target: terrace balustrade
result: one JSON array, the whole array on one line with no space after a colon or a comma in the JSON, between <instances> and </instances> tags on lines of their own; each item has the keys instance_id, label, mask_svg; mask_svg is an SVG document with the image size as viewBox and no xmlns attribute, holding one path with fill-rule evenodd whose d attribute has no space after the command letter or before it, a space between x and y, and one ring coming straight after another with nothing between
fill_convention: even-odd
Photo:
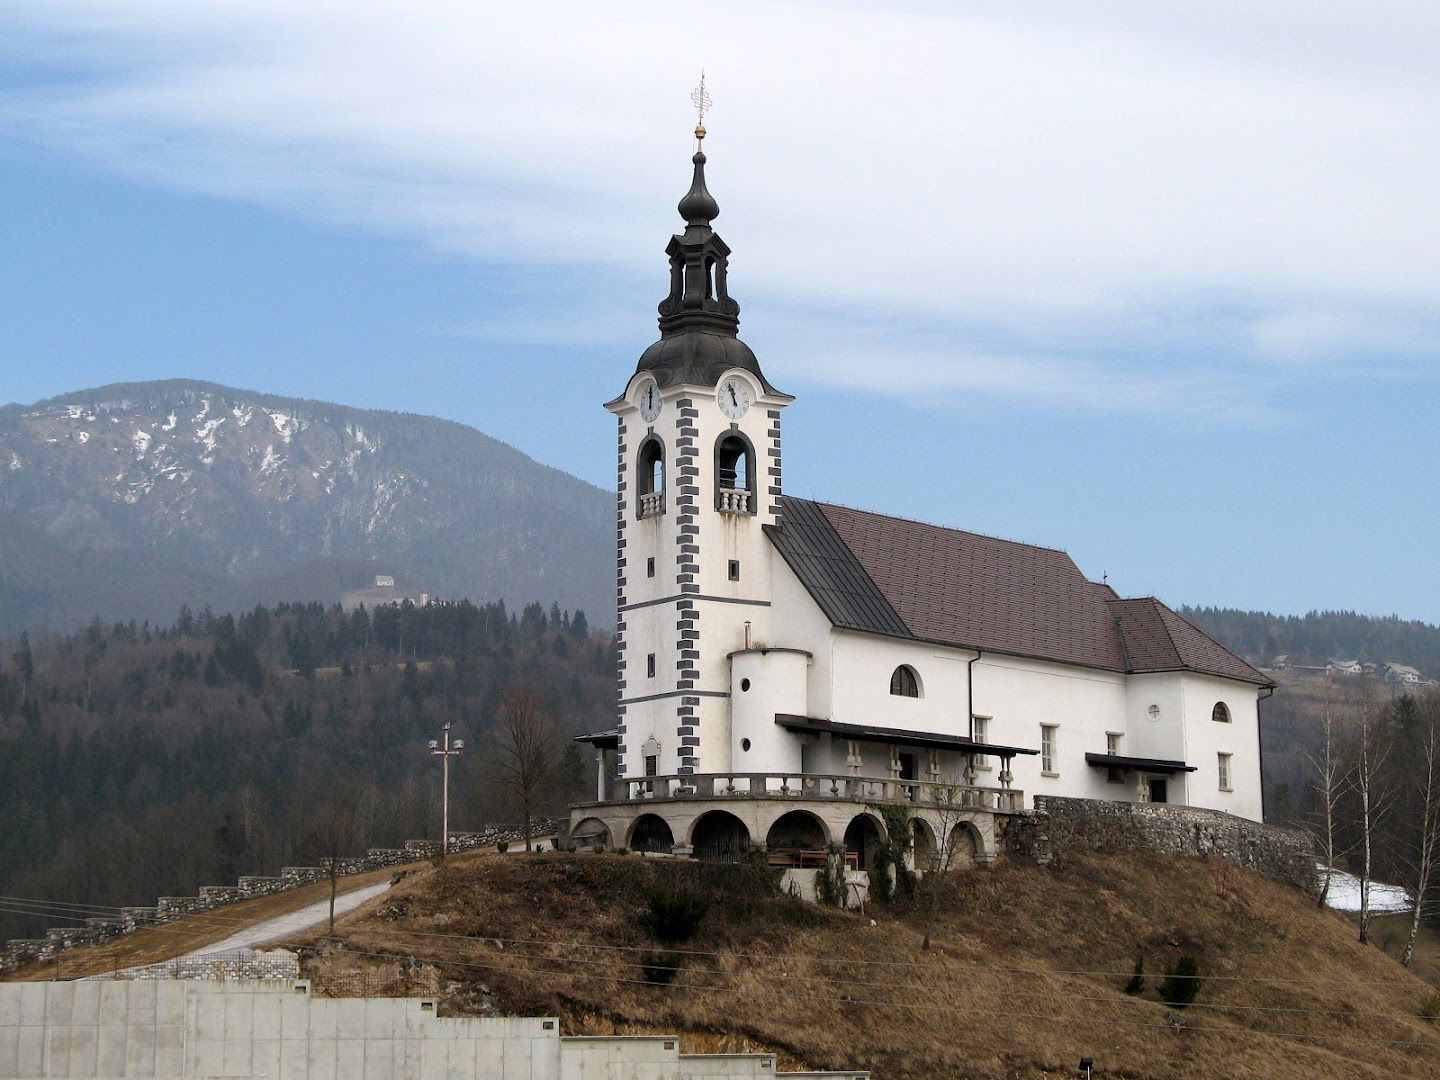
<instances>
[{"instance_id":1,"label":"terrace balustrade","mask_svg":"<svg viewBox=\"0 0 1440 1080\"><path fill-rule=\"evenodd\" d=\"M652 776L618 779L615 802L693 799L813 799L858 802L885 802L908 803L921 807L971 809L1013 813L1025 808L1024 793L1018 789L964 785L918 780L793 772L734 772Z\"/></svg>"}]
</instances>

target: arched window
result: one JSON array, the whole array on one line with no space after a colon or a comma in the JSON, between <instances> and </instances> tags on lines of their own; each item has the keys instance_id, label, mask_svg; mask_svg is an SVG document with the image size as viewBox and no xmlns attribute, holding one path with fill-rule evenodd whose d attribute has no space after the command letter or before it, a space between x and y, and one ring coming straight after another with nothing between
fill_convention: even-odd
<instances>
[{"instance_id":1,"label":"arched window","mask_svg":"<svg viewBox=\"0 0 1440 1080\"><path fill-rule=\"evenodd\" d=\"M724 513L754 513L755 499L754 450L744 435L731 431L722 436L716 445L716 507Z\"/></svg>"},{"instance_id":2,"label":"arched window","mask_svg":"<svg viewBox=\"0 0 1440 1080\"><path fill-rule=\"evenodd\" d=\"M892 674L890 685L890 695L917 698L921 695L918 676L914 669L907 665L901 665L896 668Z\"/></svg>"},{"instance_id":3,"label":"arched window","mask_svg":"<svg viewBox=\"0 0 1440 1080\"><path fill-rule=\"evenodd\" d=\"M636 483L638 517L643 518L659 515L664 512L664 448L659 438L652 435L642 443L637 460Z\"/></svg>"},{"instance_id":4,"label":"arched window","mask_svg":"<svg viewBox=\"0 0 1440 1080\"><path fill-rule=\"evenodd\" d=\"M1227 705L1223 702L1217 702L1212 711L1212 720L1216 722L1228 723L1231 722L1231 715Z\"/></svg>"}]
</instances>

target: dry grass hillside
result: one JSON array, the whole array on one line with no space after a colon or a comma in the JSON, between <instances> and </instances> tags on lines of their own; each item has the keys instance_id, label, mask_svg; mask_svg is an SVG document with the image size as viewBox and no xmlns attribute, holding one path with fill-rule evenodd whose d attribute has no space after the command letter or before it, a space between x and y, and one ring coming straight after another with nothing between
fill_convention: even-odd
<instances>
[{"instance_id":1,"label":"dry grass hillside","mask_svg":"<svg viewBox=\"0 0 1440 1080\"><path fill-rule=\"evenodd\" d=\"M1098 1075L1132 1077L1440 1077L1440 1025L1420 1015L1435 991L1374 947L1358 945L1350 922L1292 889L1210 860L1094 855L1048 870L1022 861L949 876L941 890L932 951L921 951L927 899L855 914L818 908L776 894L765 871L627 856L548 853L529 857L472 856L417 870L346 920L336 943L309 940L308 969L323 992L438 993L448 1013L519 1012L559 1014L570 1033L680 1032L685 1050L774 1049L789 1066L872 1068L877 1079L1071 1076L1081 1056L1094 1057ZM1179 1013L1157 1000L1158 972L1187 952L1198 958L1203 982L1194 1005ZM682 942L656 916L698 894L714 898L699 904L697 932ZM1126 995L1124 987L1140 950L1149 976L1142 995Z\"/></svg>"}]
</instances>

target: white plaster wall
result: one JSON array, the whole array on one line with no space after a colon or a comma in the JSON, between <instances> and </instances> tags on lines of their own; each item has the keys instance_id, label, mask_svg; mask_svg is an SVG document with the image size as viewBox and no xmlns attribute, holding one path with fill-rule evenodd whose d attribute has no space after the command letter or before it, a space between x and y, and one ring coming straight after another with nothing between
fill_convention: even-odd
<instances>
[{"instance_id":1,"label":"white plaster wall","mask_svg":"<svg viewBox=\"0 0 1440 1080\"><path fill-rule=\"evenodd\" d=\"M801 767L801 741L774 722L777 714L807 715L807 684L810 654L802 650L761 648L731 654L731 725L730 768L744 773L778 769L797 772Z\"/></svg>"},{"instance_id":2,"label":"white plaster wall","mask_svg":"<svg viewBox=\"0 0 1440 1080\"><path fill-rule=\"evenodd\" d=\"M744 622L762 622L770 596L770 547L761 527L771 519L770 468L779 466L768 455L771 428L779 423L768 414L784 407L786 400L767 396L749 374L737 371L755 390L755 402L741 421L733 422L720 411L713 387L670 387L663 392L662 411L653 424L645 424L635 404L646 377L632 379L625 402L612 407L624 425L626 546L623 552L627 608L619 614L624 627L624 775L641 776L645 764L639 748L650 736L660 745L658 771L664 775L678 771L683 753L677 711L687 690L700 699L691 727L698 740L699 771L721 771L732 768L728 652L744 647ZM685 541L698 544L698 595L691 596L698 614L694 624L702 633L694 687L678 687L680 609L672 598L681 596L678 501L683 489L694 489L696 534ZM715 443L734 423L753 446L755 515L727 514L715 510ZM657 517L637 520L635 474L640 446L652 430L665 443L665 513ZM689 440L695 461L689 472L680 474L681 438ZM729 562L740 562L740 581L729 580ZM656 676L646 675L648 655L656 657ZM655 557L656 577L647 577L647 559ZM698 429L695 436L680 435L686 425ZM639 608L632 605L658 600L666 601ZM681 415L686 407L697 413L693 418ZM634 699L667 694L645 702Z\"/></svg>"},{"instance_id":3,"label":"white plaster wall","mask_svg":"<svg viewBox=\"0 0 1440 1080\"><path fill-rule=\"evenodd\" d=\"M1180 685L1185 738L1185 760L1196 767L1196 772L1189 774L1187 786L1190 804L1221 810L1257 821L1262 820L1261 780L1259 754L1258 691L1253 685L1192 673L1180 676ZM1222 791L1219 786L1218 756L1221 752L1231 753L1231 791ZM1225 702L1232 718L1229 723L1214 722L1212 714L1216 702Z\"/></svg>"}]
</instances>

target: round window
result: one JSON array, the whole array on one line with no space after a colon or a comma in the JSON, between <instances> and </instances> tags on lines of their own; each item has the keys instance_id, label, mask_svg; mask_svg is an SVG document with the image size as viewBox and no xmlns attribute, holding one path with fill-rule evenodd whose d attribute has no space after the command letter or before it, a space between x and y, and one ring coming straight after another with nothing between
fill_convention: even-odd
<instances>
[{"instance_id":1,"label":"round window","mask_svg":"<svg viewBox=\"0 0 1440 1080\"><path fill-rule=\"evenodd\" d=\"M742 692L748 692L751 686L751 681L747 678L741 680L740 688Z\"/></svg>"},{"instance_id":2,"label":"round window","mask_svg":"<svg viewBox=\"0 0 1440 1080\"><path fill-rule=\"evenodd\" d=\"M1156 722L1159 718L1161 710L1158 704L1151 704L1148 708L1147 712L1150 720Z\"/></svg>"},{"instance_id":3,"label":"round window","mask_svg":"<svg viewBox=\"0 0 1440 1080\"><path fill-rule=\"evenodd\" d=\"M747 738L741 739L741 746L742 750L748 752L751 748L751 740Z\"/></svg>"}]
</instances>

